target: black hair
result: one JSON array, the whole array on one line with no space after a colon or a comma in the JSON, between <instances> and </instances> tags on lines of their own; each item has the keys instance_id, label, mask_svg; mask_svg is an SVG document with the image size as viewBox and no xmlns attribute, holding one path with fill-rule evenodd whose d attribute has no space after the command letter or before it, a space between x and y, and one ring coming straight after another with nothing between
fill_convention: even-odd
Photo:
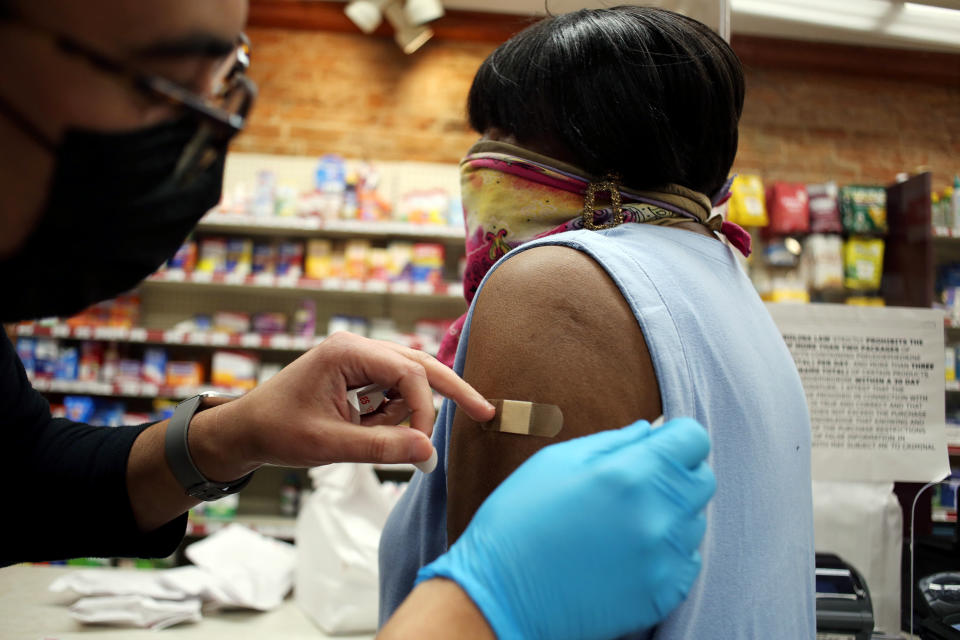
<instances>
[{"instance_id":1,"label":"black hair","mask_svg":"<svg viewBox=\"0 0 960 640\"><path fill-rule=\"evenodd\" d=\"M691 18L667 10L635 6L620 6L607 9L585 9L544 19L525 29L496 49L480 66L467 99L470 124L479 134L494 129L514 137L520 145L560 145L572 163L598 177L611 170L619 174L624 185L642 190L674 182L712 196L725 182L737 150L739 117L742 111L745 87L741 63L727 43L707 26Z\"/></svg>"}]
</instances>

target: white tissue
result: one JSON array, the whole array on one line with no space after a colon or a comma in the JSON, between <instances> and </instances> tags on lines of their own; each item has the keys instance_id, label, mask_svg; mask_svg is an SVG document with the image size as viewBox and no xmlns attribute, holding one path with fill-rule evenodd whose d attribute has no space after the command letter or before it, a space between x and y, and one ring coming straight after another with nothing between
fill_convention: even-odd
<instances>
[{"instance_id":1,"label":"white tissue","mask_svg":"<svg viewBox=\"0 0 960 640\"><path fill-rule=\"evenodd\" d=\"M171 588L162 584L159 574L163 572L140 570L105 570L92 569L76 571L58 578L49 586L49 591L60 592L71 590L81 596L101 596L135 594L151 598L178 600L185 598L187 594L176 588Z\"/></svg>"},{"instance_id":2,"label":"white tissue","mask_svg":"<svg viewBox=\"0 0 960 640\"><path fill-rule=\"evenodd\" d=\"M71 616L84 623L103 623L142 627L160 628L181 622L199 620L201 601L221 607L246 608L265 611L278 607L292 587L296 552L292 545L264 536L238 524L232 524L187 548L186 555L195 565L166 570L120 570L98 569L76 571L56 579L49 588L56 592L71 590L82 596L96 596L79 599L71 608Z\"/></svg>"},{"instance_id":3,"label":"white tissue","mask_svg":"<svg viewBox=\"0 0 960 640\"><path fill-rule=\"evenodd\" d=\"M91 624L105 624L160 629L184 622L197 622L201 620L201 603L199 599L179 600L160 600L140 595L120 595L81 598L70 607L71 616L81 622Z\"/></svg>"},{"instance_id":4,"label":"white tissue","mask_svg":"<svg viewBox=\"0 0 960 640\"><path fill-rule=\"evenodd\" d=\"M296 556L293 545L264 536L238 524L233 524L186 548L186 555L196 565L218 579L223 590L230 600L224 606L240 606L264 611L274 608L280 604L293 585L295 560Z\"/></svg>"}]
</instances>

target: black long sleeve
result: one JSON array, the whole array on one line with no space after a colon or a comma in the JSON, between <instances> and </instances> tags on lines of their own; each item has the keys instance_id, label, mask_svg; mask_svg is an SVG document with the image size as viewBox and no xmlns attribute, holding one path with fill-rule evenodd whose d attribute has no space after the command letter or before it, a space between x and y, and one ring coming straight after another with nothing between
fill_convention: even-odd
<instances>
[{"instance_id":1,"label":"black long sleeve","mask_svg":"<svg viewBox=\"0 0 960 640\"><path fill-rule=\"evenodd\" d=\"M147 534L139 531L132 512L126 484L127 461L134 440L150 424L121 427L98 427L52 418L47 401L31 386L12 343L0 329L0 435L5 461L0 467L0 486L5 495L2 506L4 529L0 551L0 566L26 561L43 561L82 557L165 557L175 550L185 532L186 514Z\"/></svg>"}]
</instances>

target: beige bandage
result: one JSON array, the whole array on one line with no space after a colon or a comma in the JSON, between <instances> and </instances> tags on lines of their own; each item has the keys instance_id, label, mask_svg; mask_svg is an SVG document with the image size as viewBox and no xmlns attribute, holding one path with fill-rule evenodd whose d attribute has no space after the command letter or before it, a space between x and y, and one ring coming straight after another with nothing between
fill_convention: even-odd
<instances>
[{"instance_id":1,"label":"beige bandage","mask_svg":"<svg viewBox=\"0 0 960 640\"><path fill-rule=\"evenodd\" d=\"M496 409L496 414L492 420L481 424L481 428L488 431L546 437L555 437L563 428L563 415L561 410L557 405L535 403L523 401L494 399L490 401Z\"/></svg>"}]
</instances>

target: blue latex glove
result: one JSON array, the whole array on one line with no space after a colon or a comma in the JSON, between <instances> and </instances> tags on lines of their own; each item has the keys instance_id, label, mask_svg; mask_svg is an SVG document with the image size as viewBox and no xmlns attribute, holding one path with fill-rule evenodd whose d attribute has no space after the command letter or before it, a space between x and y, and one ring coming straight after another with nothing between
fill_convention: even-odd
<instances>
[{"instance_id":1,"label":"blue latex glove","mask_svg":"<svg viewBox=\"0 0 960 640\"><path fill-rule=\"evenodd\" d=\"M498 638L607 639L657 624L683 600L699 572L701 561L697 548L705 532L704 508L715 490L715 477L704 461L709 449L709 439L701 424L691 419L675 419L653 432L645 420L619 430L602 432L544 448L515 471L483 503L464 533L447 553L419 571L417 582L439 576L456 581L482 612Z\"/></svg>"}]
</instances>

